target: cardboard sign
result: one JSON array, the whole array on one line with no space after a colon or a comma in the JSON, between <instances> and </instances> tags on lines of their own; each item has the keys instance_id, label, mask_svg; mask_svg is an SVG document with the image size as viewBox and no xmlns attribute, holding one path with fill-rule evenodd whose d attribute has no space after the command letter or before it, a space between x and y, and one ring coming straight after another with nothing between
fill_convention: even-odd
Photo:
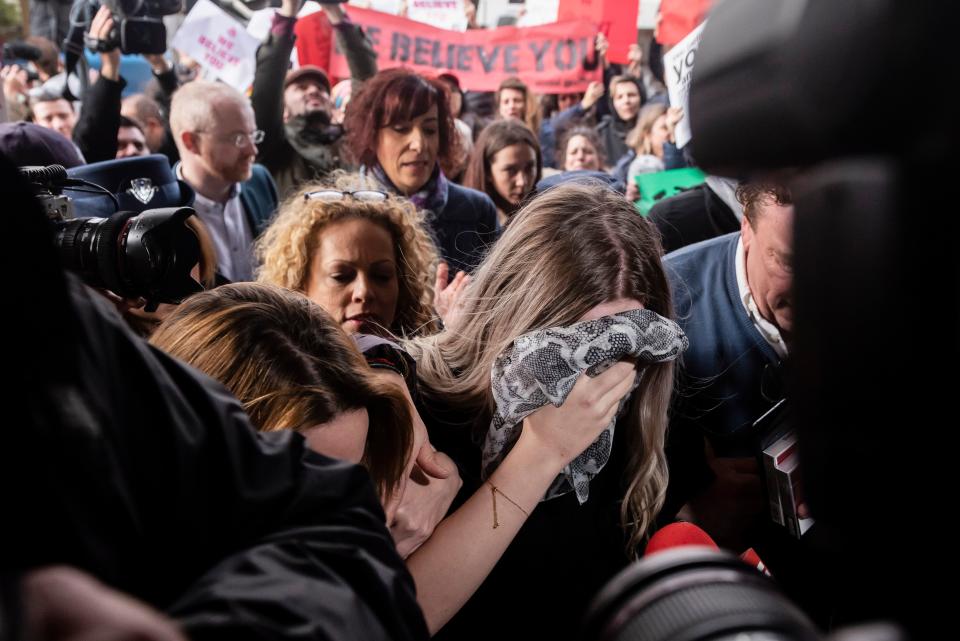
<instances>
[{"instance_id":1,"label":"cardboard sign","mask_svg":"<svg viewBox=\"0 0 960 641\"><path fill-rule=\"evenodd\" d=\"M681 106L684 111L684 117L677 125L675 132L676 144L680 148L686 145L691 138L690 121L688 113L690 84L697 51L701 38L705 22L690 33L664 56L664 73L671 106Z\"/></svg>"},{"instance_id":2,"label":"cardboard sign","mask_svg":"<svg viewBox=\"0 0 960 641\"><path fill-rule=\"evenodd\" d=\"M640 198L635 205L642 215L646 216L655 204L666 198L672 197L705 181L706 176L699 168L679 168L660 172L640 174L634 178L639 190Z\"/></svg>"},{"instance_id":3,"label":"cardboard sign","mask_svg":"<svg viewBox=\"0 0 960 641\"><path fill-rule=\"evenodd\" d=\"M197 61L204 69L208 77L215 77L243 93L252 84L255 70L255 55L260 42L246 31L244 26L209 0L198 0L176 33L171 46L182 51Z\"/></svg>"},{"instance_id":4,"label":"cardboard sign","mask_svg":"<svg viewBox=\"0 0 960 641\"><path fill-rule=\"evenodd\" d=\"M467 29L467 22L463 0L408 0L406 18L441 28L462 32Z\"/></svg>"},{"instance_id":5,"label":"cardboard sign","mask_svg":"<svg viewBox=\"0 0 960 641\"><path fill-rule=\"evenodd\" d=\"M637 43L638 37L636 24L639 4L633 0L561 0L557 16L560 21L579 19L588 20L599 25L599 30L605 34L609 42L607 59L612 62L625 64L629 62L628 55L630 45Z\"/></svg>"},{"instance_id":6,"label":"cardboard sign","mask_svg":"<svg viewBox=\"0 0 960 641\"><path fill-rule=\"evenodd\" d=\"M428 76L449 72L455 74L465 90L494 91L506 77L519 76L536 93L563 93L585 91L590 82L601 80L602 71L592 47L597 26L585 21L558 23L526 28L509 27L461 32L438 29L410 20L376 12L350 8L350 20L364 28L377 52L379 69L406 67ZM299 21L297 45L301 64L321 64L311 52L310 40L321 35L316 14ZM350 76L345 57L334 46L330 69L331 75L342 78Z\"/></svg>"}]
</instances>

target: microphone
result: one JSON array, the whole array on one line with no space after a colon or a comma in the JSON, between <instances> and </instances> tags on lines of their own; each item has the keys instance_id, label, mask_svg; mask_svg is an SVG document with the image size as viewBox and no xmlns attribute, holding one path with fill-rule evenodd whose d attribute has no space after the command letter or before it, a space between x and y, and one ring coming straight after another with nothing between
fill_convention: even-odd
<instances>
[{"instance_id":1,"label":"microphone","mask_svg":"<svg viewBox=\"0 0 960 641\"><path fill-rule=\"evenodd\" d=\"M654 533L647 544L644 555L650 555L665 550L685 546L704 546L716 549L720 549L715 541L701 528L691 523L682 521L669 524Z\"/></svg>"},{"instance_id":2,"label":"microphone","mask_svg":"<svg viewBox=\"0 0 960 641\"><path fill-rule=\"evenodd\" d=\"M35 46L20 41L3 44L3 60L22 59L32 61L39 60L42 56L41 50Z\"/></svg>"},{"instance_id":3,"label":"microphone","mask_svg":"<svg viewBox=\"0 0 960 641\"><path fill-rule=\"evenodd\" d=\"M719 547L709 534L699 527L689 522L676 522L668 525L655 532L651 537L645 549L645 555L649 555L666 550L687 546L701 546L719 550ZM752 547L740 555L741 560L765 575L771 576L770 572Z\"/></svg>"}]
</instances>

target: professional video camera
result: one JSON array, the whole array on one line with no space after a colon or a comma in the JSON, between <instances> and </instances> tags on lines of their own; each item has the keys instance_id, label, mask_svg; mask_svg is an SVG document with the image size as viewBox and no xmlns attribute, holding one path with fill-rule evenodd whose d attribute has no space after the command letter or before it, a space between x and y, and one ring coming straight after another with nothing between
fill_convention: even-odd
<instances>
[{"instance_id":1,"label":"professional video camera","mask_svg":"<svg viewBox=\"0 0 960 641\"><path fill-rule=\"evenodd\" d=\"M103 0L103 4L108 7L113 15L115 26L107 39L91 39L88 34L89 26L100 7L99 0L76 0L71 13L71 26L64 43L64 50L74 49L84 43L94 51L108 51L119 47L123 53L134 54L163 54L166 50L166 30L162 20L163 16L179 13L183 5L183 0Z\"/></svg>"},{"instance_id":2,"label":"professional video camera","mask_svg":"<svg viewBox=\"0 0 960 641\"><path fill-rule=\"evenodd\" d=\"M89 285L107 289L123 298L133 299L142 298L147 301L147 311L154 311L158 303L180 303L183 298L204 289L191 275L191 270L201 261L203 236L195 230L195 211L189 207L172 207L152 209L141 212L119 211L106 218L74 218L71 198L62 194L64 190L98 190L109 195L119 210L116 198L106 189L84 180L69 178L63 166L53 165L46 167L21 167L20 172L31 184L47 215L55 226L55 243L65 267L74 271Z\"/></svg>"}]
</instances>

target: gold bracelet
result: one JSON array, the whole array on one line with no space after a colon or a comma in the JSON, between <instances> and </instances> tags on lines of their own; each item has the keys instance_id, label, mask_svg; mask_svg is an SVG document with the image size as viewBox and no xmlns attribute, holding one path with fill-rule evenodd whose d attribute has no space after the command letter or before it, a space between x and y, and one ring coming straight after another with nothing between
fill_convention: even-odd
<instances>
[{"instance_id":1,"label":"gold bracelet","mask_svg":"<svg viewBox=\"0 0 960 641\"><path fill-rule=\"evenodd\" d=\"M491 492L493 511L493 530L499 527L496 502L496 496L498 493L523 513L527 517L529 517L529 513L523 508L504 493L496 486L491 482L487 480L487 484L491 487Z\"/></svg>"}]
</instances>

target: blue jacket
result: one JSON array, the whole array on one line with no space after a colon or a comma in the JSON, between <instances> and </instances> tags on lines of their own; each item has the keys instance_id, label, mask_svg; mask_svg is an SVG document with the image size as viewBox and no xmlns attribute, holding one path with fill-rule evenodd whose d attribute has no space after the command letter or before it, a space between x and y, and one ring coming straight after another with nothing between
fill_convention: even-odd
<instances>
[{"instance_id":1,"label":"blue jacket","mask_svg":"<svg viewBox=\"0 0 960 641\"><path fill-rule=\"evenodd\" d=\"M749 427L772 405L779 393L768 381L777 380L780 358L751 322L740 299L734 263L739 231L685 247L666 256L664 262L674 301L677 321L687 334L690 345L682 358L681 377L671 416L671 431L701 430L711 441L718 456L756 455L754 437Z\"/></svg>"}]
</instances>

